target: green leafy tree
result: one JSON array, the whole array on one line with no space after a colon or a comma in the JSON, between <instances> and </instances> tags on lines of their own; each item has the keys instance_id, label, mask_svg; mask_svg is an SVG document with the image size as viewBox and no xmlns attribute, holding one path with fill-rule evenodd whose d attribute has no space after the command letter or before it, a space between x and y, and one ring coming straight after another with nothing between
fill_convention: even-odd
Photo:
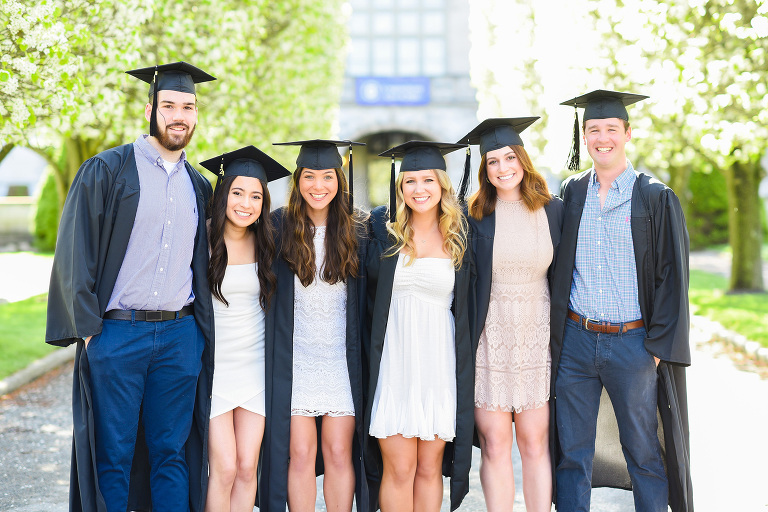
<instances>
[{"instance_id":1,"label":"green leafy tree","mask_svg":"<svg viewBox=\"0 0 768 512\"><path fill-rule=\"evenodd\" d=\"M311 0L241 0L203 1L183 4L170 0L141 0L127 4L118 0L43 0L52 4L38 18L56 29L59 58L50 58L51 49L32 52L19 46L33 26L16 20L34 11L38 2L1 0L4 15L21 28L9 34L18 50L14 67L0 67L0 80L7 75L28 89L21 99L0 83L0 106L7 103L21 112L9 123L0 124L0 144L23 143L44 153L52 164L61 202L81 162L105 148L130 141L148 129L143 115L148 85L125 75L124 70L183 59L213 74L219 80L199 85L198 96L200 125L188 151L193 162L199 156L231 150L248 143L267 148L274 141L308 136L319 137L332 135L341 86L346 38L346 23L342 0L315 2ZM34 64L39 73L51 78L47 89L32 75L25 83L19 73L24 61ZM273 151L285 161L291 150ZM24 112L36 112L22 119Z\"/></svg>"},{"instance_id":2,"label":"green leafy tree","mask_svg":"<svg viewBox=\"0 0 768 512\"><path fill-rule=\"evenodd\" d=\"M667 171L671 177L670 185L681 191L691 172L703 167L711 167L724 172L728 197L729 235L733 256L730 287L732 291L763 291L763 283L760 249L763 234L758 186L765 174L760 162L768 146L768 0L692 0L681 2L664 2L657 0L627 0L612 7L593 1L597 30L605 35L605 42L600 47L608 65L601 70L607 78L653 97L640 108L644 128L651 134L641 144L645 151L644 164Z\"/></svg>"}]
</instances>

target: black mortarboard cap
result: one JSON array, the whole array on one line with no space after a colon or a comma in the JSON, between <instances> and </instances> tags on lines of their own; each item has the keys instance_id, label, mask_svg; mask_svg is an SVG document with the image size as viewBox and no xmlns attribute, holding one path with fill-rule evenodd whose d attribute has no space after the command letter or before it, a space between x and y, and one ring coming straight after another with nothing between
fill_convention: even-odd
<instances>
[{"instance_id":1,"label":"black mortarboard cap","mask_svg":"<svg viewBox=\"0 0 768 512\"><path fill-rule=\"evenodd\" d=\"M540 118L536 117L502 118L489 118L480 123L467 134L460 139L459 143L465 143L471 145L479 144L481 155L504 147L513 145L524 146L523 142L519 134ZM468 147L464 171L458 193L459 201L463 203L467 192L470 176L470 165L471 155Z\"/></svg>"},{"instance_id":2,"label":"black mortarboard cap","mask_svg":"<svg viewBox=\"0 0 768 512\"><path fill-rule=\"evenodd\" d=\"M243 176L255 178L266 182L270 182L290 175L290 171L266 154L252 145L250 145L234 151L222 154L204 161L200 165L217 175L219 180L225 177L236 176Z\"/></svg>"},{"instance_id":3,"label":"black mortarboard cap","mask_svg":"<svg viewBox=\"0 0 768 512\"><path fill-rule=\"evenodd\" d=\"M417 171L421 170L434 169L446 170L446 164L443 155L467 147L466 144L458 144L424 141L410 141L381 152L378 156L392 157L390 188L390 221L394 223L396 205L395 182L395 158L402 158L400 172Z\"/></svg>"},{"instance_id":4,"label":"black mortarboard cap","mask_svg":"<svg viewBox=\"0 0 768 512\"><path fill-rule=\"evenodd\" d=\"M161 90L170 90L195 94L195 84L215 80L216 78L196 67L182 61L178 62L126 71L126 73L150 84L149 96L153 98L152 102L153 106L150 121L150 136L158 136L156 117L157 113L157 93Z\"/></svg>"},{"instance_id":5,"label":"black mortarboard cap","mask_svg":"<svg viewBox=\"0 0 768 512\"><path fill-rule=\"evenodd\" d=\"M584 108L583 120L617 118L625 121L629 120L626 106L648 98L649 96L599 89L563 102L560 104L577 108ZM579 139L580 131L577 111L575 114L573 142L566 167L572 170L579 170Z\"/></svg>"},{"instance_id":6,"label":"black mortarboard cap","mask_svg":"<svg viewBox=\"0 0 768 512\"><path fill-rule=\"evenodd\" d=\"M316 139L310 140L276 143L272 145L296 145L301 146L296 162L298 169L306 168L316 170L342 168L343 162L337 147L349 147L349 184L348 182L350 199L349 201L350 213L353 209L354 202L353 195L353 169L352 146L363 146L366 144L359 142L335 140Z\"/></svg>"}]
</instances>

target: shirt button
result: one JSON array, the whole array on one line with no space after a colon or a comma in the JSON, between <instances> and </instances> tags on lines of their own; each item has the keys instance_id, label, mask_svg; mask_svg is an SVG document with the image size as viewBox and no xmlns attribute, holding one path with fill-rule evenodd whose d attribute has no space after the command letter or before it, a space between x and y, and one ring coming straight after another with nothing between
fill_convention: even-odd
<instances>
[{"instance_id":1,"label":"shirt button","mask_svg":"<svg viewBox=\"0 0 768 512\"><path fill-rule=\"evenodd\" d=\"M602 290L599 290L599 293L602 293Z\"/></svg>"},{"instance_id":2,"label":"shirt button","mask_svg":"<svg viewBox=\"0 0 768 512\"><path fill-rule=\"evenodd\" d=\"M163 247L168 248L168 244L164 244L166 245Z\"/></svg>"},{"instance_id":3,"label":"shirt button","mask_svg":"<svg viewBox=\"0 0 768 512\"><path fill-rule=\"evenodd\" d=\"M170 226L171 222L170 219L169 221L168 219L167 224L169 224Z\"/></svg>"},{"instance_id":4,"label":"shirt button","mask_svg":"<svg viewBox=\"0 0 768 512\"><path fill-rule=\"evenodd\" d=\"M600 245L601 243L601 241L597 241L597 245Z\"/></svg>"},{"instance_id":5,"label":"shirt button","mask_svg":"<svg viewBox=\"0 0 768 512\"><path fill-rule=\"evenodd\" d=\"M169 201L172 202L173 200L173 198L169 198Z\"/></svg>"},{"instance_id":6,"label":"shirt button","mask_svg":"<svg viewBox=\"0 0 768 512\"><path fill-rule=\"evenodd\" d=\"M160 268L159 271L162 272L163 272L163 268Z\"/></svg>"},{"instance_id":7,"label":"shirt button","mask_svg":"<svg viewBox=\"0 0 768 512\"><path fill-rule=\"evenodd\" d=\"M599 264L597 267L598 270L601 270L601 266ZM162 272L162 269L161 270Z\"/></svg>"},{"instance_id":8,"label":"shirt button","mask_svg":"<svg viewBox=\"0 0 768 512\"><path fill-rule=\"evenodd\" d=\"M152 294L156 296L157 294L157 292L155 292Z\"/></svg>"},{"instance_id":9,"label":"shirt button","mask_svg":"<svg viewBox=\"0 0 768 512\"><path fill-rule=\"evenodd\" d=\"M598 220L602 220L602 218L600 217L598 217Z\"/></svg>"}]
</instances>

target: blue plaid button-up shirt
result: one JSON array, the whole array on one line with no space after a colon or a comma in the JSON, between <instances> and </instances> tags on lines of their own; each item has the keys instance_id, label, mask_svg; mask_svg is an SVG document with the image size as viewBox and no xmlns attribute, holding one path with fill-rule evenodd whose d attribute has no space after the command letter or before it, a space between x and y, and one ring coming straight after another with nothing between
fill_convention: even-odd
<instances>
[{"instance_id":1,"label":"blue plaid button-up shirt","mask_svg":"<svg viewBox=\"0 0 768 512\"><path fill-rule=\"evenodd\" d=\"M631 200L636 174L631 163L627 160L627 169L611 183L603 208L600 207L599 186L594 168L591 172L586 198L579 229L569 306L575 312L597 321L630 322L641 318L638 296L638 288L636 266L631 229Z\"/></svg>"}]
</instances>

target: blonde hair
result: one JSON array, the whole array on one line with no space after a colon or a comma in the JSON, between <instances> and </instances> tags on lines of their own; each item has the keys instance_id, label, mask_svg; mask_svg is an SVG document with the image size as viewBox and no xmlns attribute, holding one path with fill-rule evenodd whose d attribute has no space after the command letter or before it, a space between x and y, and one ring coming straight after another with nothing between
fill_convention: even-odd
<instances>
[{"instance_id":1,"label":"blonde hair","mask_svg":"<svg viewBox=\"0 0 768 512\"><path fill-rule=\"evenodd\" d=\"M462 213L450 179L445 171L437 169L432 169L441 187L441 199L438 205L438 226L443 239L443 250L450 255L452 264L456 269L460 268L467 245L467 221ZM384 256L393 256L405 248L408 259L405 264L410 266L415 258L415 247L413 237L414 233L411 224L412 211L407 205L404 200L402 191L403 173L399 173L396 179L396 209L395 222L387 222L387 231L396 238L396 243Z\"/></svg>"}]
</instances>

